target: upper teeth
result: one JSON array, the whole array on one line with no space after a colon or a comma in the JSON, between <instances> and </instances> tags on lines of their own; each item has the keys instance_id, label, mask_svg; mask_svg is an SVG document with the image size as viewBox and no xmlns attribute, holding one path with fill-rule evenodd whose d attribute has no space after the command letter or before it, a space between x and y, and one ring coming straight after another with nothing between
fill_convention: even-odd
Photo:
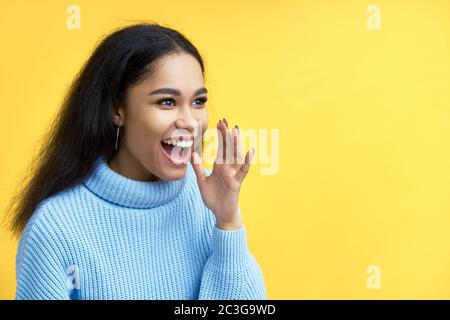
<instances>
[{"instance_id":1,"label":"upper teeth","mask_svg":"<svg viewBox=\"0 0 450 320\"><path fill-rule=\"evenodd\" d=\"M192 146L193 142L192 140L181 140L181 141L174 139L168 139L163 141L164 143L171 144L178 147L188 147Z\"/></svg>"}]
</instances>

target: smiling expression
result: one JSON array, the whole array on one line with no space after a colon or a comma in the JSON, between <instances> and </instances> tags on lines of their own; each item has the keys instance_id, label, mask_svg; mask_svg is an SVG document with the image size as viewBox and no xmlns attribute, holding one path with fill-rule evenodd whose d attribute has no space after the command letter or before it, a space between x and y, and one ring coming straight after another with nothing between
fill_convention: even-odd
<instances>
[{"instance_id":1,"label":"smiling expression","mask_svg":"<svg viewBox=\"0 0 450 320\"><path fill-rule=\"evenodd\" d=\"M125 162L129 172L128 176L138 180L178 180L184 176L187 168L185 161L175 159L167 154L168 148L163 142L169 139L183 140L175 150L179 151L183 145L186 153L185 158L189 158L190 151L194 146L188 148L191 139L196 144L201 143L202 136L208 125L208 113L206 108L207 92L202 71L199 62L192 56L185 53L177 53L162 57L154 62L154 68L150 75L136 85L129 88L126 95L125 104L118 107L114 122L121 124L120 141L117 155L123 169ZM178 142L172 140L174 145ZM174 151L173 155L179 153Z\"/></svg>"}]
</instances>

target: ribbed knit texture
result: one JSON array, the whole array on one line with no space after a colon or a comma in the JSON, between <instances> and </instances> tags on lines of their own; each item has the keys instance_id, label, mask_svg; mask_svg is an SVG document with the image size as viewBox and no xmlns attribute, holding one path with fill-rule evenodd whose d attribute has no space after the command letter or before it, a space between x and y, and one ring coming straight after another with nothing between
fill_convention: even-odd
<instances>
[{"instance_id":1,"label":"ribbed knit texture","mask_svg":"<svg viewBox=\"0 0 450 320\"><path fill-rule=\"evenodd\" d=\"M39 204L21 235L16 256L16 299L243 299L266 299L266 291L262 272L255 258L248 249L245 225L239 230L223 230L217 227L214 214L203 203L192 166L189 162L186 175L181 180L148 182L131 180L113 171L103 159L99 158L90 174L82 183L46 199Z\"/></svg>"}]
</instances>

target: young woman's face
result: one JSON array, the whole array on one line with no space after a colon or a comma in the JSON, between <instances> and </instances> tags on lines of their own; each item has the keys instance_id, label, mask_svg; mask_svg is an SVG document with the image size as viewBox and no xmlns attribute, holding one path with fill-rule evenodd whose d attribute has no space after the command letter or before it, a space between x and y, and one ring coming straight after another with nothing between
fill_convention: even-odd
<instances>
[{"instance_id":1,"label":"young woman's face","mask_svg":"<svg viewBox=\"0 0 450 320\"><path fill-rule=\"evenodd\" d=\"M154 63L154 70L148 78L128 89L125 105L118 110L121 126L121 136L117 156L122 170L128 171L132 178L139 180L179 180L185 175L191 152L197 144L201 144L203 135L208 125L208 115L205 104L207 98L203 74L199 62L192 56L183 52L162 57ZM162 142L172 138L182 139L189 146L192 139L192 147L183 147L185 152L180 153L181 147L173 147Z\"/></svg>"}]
</instances>

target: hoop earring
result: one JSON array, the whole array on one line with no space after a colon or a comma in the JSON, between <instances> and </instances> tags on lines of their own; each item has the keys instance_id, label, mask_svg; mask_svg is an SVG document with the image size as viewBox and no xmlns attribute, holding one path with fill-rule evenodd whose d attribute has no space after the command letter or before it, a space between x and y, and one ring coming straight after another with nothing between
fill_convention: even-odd
<instances>
[{"instance_id":1,"label":"hoop earring","mask_svg":"<svg viewBox=\"0 0 450 320\"><path fill-rule=\"evenodd\" d=\"M117 126L116 140L115 145L115 151L117 151L119 137L120 127L121 126Z\"/></svg>"}]
</instances>

